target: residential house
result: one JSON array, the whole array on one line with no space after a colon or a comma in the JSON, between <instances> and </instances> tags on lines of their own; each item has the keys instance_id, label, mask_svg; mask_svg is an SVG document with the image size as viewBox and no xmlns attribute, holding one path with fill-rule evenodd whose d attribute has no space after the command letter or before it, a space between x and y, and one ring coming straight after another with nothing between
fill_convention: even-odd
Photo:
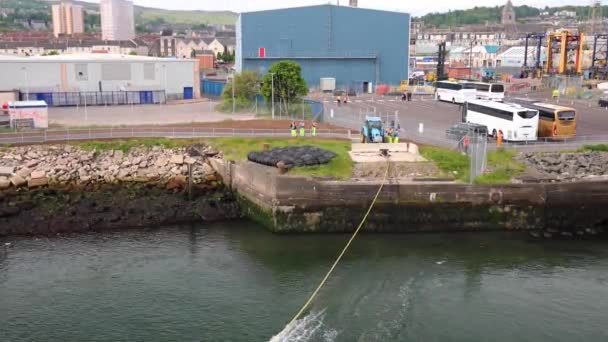
<instances>
[{"instance_id":1,"label":"residential house","mask_svg":"<svg viewBox=\"0 0 608 342\"><path fill-rule=\"evenodd\" d=\"M8 42L0 43L0 54L23 56L38 56L48 54L54 51L61 54L105 53L110 54L135 54L143 56L148 56L148 46L143 42L138 40L120 41L84 40L66 40L62 41L58 40L57 41L31 42Z\"/></svg>"},{"instance_id":2,"label":"residential house","mask_svg":"<svg viewBox=\"0 0 608 342\"><path fill-rule=\"evenodd\" d=\"M219 53L223 53L226 51L232 52L234 49L235 44L233 45L233 49L232 51L228 50L224 50L226 49L224 45L220 42L220 40L214 38L207 47L207 50L210 50L214 52L217 57L218 52Z\"/></svg>"},{"instance_id":3,"label":"residential house","mask_svg":"<svg viewBox=\"0 0 608 342\"><path fill-rule=\"evenodd\" d=\"M496 59L499 46L493 45L476 45L471 48L464 50L462 55L464 59L463 58L464 65L468 67L479 68L492 68L496 67Z\"/></svg>"}]
</instances>

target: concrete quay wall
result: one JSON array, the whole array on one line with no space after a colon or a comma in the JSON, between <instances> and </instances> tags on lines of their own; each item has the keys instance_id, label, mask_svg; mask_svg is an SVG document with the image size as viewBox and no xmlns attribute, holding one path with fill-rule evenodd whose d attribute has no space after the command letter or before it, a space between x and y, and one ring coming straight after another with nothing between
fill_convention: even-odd
<instances>
[{"instance_id":1,"label":"concrete quay wall","mask_svg":"<svg viewBox=\"0 0 608 342\"><path fill-rule=\"evenodd\" d=\"M608 203L608 182L603 181L571 183L487 185L474 185L447 183L408 183L390 182L385 185L363 231L394 233L426 231L515 230L543 230L558 233L585 235L599 231L608 226L608 210L604 209ZM352 232L364 215L380 185L379 181L327 181L298 176L278 175L275 169L248 163L231 163L218 160L214 166L229 187L239 195L241 207L245 215L263 224L275 233L329 232Z\"/></svg>"}]
</instances>

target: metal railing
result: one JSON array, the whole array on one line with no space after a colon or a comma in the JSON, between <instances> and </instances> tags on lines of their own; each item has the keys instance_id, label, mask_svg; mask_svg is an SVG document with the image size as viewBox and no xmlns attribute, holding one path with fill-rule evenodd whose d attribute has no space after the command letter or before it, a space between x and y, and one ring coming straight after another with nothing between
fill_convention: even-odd
<instances>
[{"instance_id":1,"label":"metal railing","mask_svg":"<svg viewBox=\"0 0 608 342\"><path fill-rule=\"evenodd\" d=\"M291 137L290 129L245 129L231 128L163 127L141 128L132 127L134 128L94 128L72 129L53 129L27 132L5 133L0 133L0 144L23 144L101 139L130 138L181 138L185 139L194 138L207 138L230 137L252 138L263 137ZM351 139L351 131L347 129L318 129L315 137L322 138L328 138ZM306 129L306 138L311 138L310 129Z\"/></svg>"}]
</instances>

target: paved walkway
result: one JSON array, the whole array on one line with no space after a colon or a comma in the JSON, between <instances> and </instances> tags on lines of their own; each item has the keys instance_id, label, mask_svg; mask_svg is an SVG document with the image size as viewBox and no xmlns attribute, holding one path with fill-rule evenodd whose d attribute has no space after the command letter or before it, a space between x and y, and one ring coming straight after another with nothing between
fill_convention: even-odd
<instances>
[{"instance_id":1,"label":"paved walkway","mask_svg":"<svg viewBox=\"0 0 608 342\"><path fill-rule=\"evenodd\" d=\"M168 124L202 122L217 122L227 120L249 120L255 118L255 114L226 114L215 111L216 102L203 102L197 103L158 105L89 106L85 109L84 107L55 107L49 108L49 123L52 124L71 127L99 126L164 125Z\"/></svg>"}]
</instances>

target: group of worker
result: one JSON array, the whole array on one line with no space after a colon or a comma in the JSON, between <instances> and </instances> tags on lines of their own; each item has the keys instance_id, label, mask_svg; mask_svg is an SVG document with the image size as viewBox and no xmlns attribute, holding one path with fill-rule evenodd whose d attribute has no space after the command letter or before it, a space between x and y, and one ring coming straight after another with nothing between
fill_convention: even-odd
<instances>
[{"instance_id":1,"label":"group of worker","mask_svg":"<svg viewBox=\"0 0 608 342\"><path fill-rule=\"evenodd\" d=\"M349 100L348 97L349 96L337 96L336 98L337 104L339 107L342 103L347 104Z\"/></svg>"},{"instance_id":2,"label":"group of worker","mask_svg":"<svg viewBox=\"0 0 608 342\"><path fill-rule=\"evenodd\" d=\"M386 134L386 139L388 143L399 143L399 129L396 129L392 127L391 127L387 129Z\"/></svg>"},{"instance_id":3,"label":"group of worker","mask_svg":"<svg viewBox=\"0 0 608 342\"><path fill-rule=\"evenodd\" d=\"M303 120L298 123L297 125L295 120L291 122L290 126L291 136L293 137L297 137L298 135L298 128L299 130L299 136L303 138L306 134L306 124ZM310 135L314 138L317 134L318 123L317 122L313 120L311 124L310 131Z\"/></svg>"},{"instance_id":4,"label":"group of worker","mask_svg":"<svg viewBox=\"0 0 608 342\"><path fill-rule=\"evenodd\" d=\"M412 92L410 90L406 90L408 91L402 93L401 100L402 101L411 101L412 99Z\"/></svg>"}]
</instances>

